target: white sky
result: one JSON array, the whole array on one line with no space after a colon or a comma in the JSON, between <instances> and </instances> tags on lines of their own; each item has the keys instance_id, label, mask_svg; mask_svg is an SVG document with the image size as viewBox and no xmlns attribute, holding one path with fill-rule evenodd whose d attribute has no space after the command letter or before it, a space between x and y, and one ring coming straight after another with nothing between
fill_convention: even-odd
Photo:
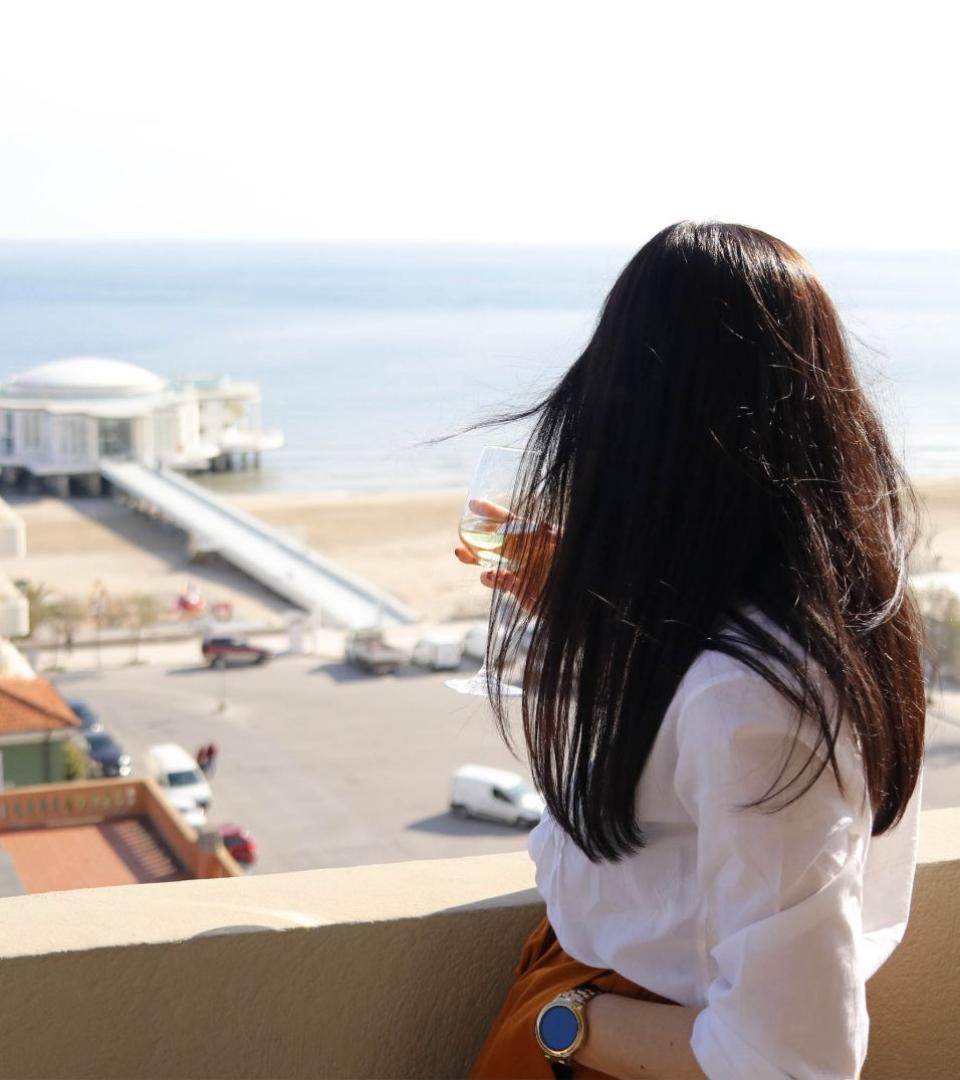
<instances>
[{"instance_id":1,"label":"white sky","mask_svg":"<svg viewBox=\"0 0 960 1080\"><path fill-rule=\"evenodd\" d=\"M957 66L947 3L775 2L542 2L538 0L323 2L181 0L0 0L0 238L244 238L635 243L682 217L716 217L766 228L800 247L960 249L960 215L956 214Z\"/></svg>"}]
</instances>

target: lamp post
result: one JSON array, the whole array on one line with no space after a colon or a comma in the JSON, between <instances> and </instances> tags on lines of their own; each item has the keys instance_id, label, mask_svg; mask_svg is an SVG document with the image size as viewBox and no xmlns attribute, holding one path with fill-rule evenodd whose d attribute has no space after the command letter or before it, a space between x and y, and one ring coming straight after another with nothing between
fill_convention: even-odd
<instances>
[{"instance_id":1,"label":"lamp post","mask_svg":"<svg viewBox=\"0 0 960 1080\"><path fill-rule=\"evenodd\" d=\"M96 669L99 674L102 670L101 637L102 622L108 597L107 591L101 580L97 580L94 585L92 599L94 612L95 628Z\"/></svg>"},{"instance_id":2,"label":"lamp post","mask_svg":"<svg viewBox=\"0 0 960 1080\"><path fill-rule=\"evenodd\" d=\"M220 657L217 662L217 666L220 672L219 689L219 702L215 711L218 713L223 713L227 711L228 706L226 673L227 669L227 662L225 657Z\"/></svg>"}]
</instances>

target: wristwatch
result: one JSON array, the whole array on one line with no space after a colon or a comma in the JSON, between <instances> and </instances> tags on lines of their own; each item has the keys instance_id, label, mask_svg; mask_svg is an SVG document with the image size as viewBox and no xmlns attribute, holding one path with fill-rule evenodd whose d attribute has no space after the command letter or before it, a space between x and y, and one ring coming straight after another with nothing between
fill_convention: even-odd
<instances>
[{"instance_id":1,"label":"wristwatch","mask_svg":"<svg viewBox=\"0 0 960 1080\"><path fill-rule=\"evenodd\" d=\"M540 1010L535 1023L535 1033L538 1044L546 1057L550 1062L566 1065L572 1064L572 1057L585 1040L587 1032L585 1010L586 1003L602 991L590 982L561 993L551 1000Z\"/></svg>"}]
</instances>

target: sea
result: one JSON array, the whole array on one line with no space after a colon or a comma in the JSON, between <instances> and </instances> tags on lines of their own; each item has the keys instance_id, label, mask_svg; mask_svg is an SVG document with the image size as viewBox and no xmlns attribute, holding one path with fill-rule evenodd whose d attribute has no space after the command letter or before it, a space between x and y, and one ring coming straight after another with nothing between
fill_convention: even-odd
<instances>
[{"instance_id":1,"label":"sea","mask_svg":"<svg viewBox=\"0 0 960 1080\"><path fill-rule=\"evenodd\" d=\"M605 294L632 251L613 247L346 245L254 243L43 243L0 244L0 381L47 360L83 355L122 358L166 376L217 375L260 382L264 426L283 430L285 445L265 455L260 470L210 476L203 481L223 491L345 494L465 487L483 444L514 445L524 434L523 426L465 431L470 425L534 404L579 354L590 334ZM917 478L960 474L960 254L815 252L807 252L834 298L856 345L857 364L908 467Z\"/></svg>"}]
</instances>

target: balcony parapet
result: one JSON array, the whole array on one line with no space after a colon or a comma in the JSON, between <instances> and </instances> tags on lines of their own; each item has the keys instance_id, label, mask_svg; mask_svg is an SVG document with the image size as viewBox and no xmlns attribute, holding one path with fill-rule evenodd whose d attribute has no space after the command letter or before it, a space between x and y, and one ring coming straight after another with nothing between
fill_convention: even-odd
<instances>
[{"instance_id":1,"label":"balcony parapet","mask_svg":"<svg viewBox=\"0 0 960 1080\"><path fill-rule=\"evenodd\" d=\"M509 986L522 942L544 912L526 853L259 876L53 893L0 900L0 1031L4 1032L1 1078L266 1078L459 1077L466 1073ZM960 984L960 809L924 813L921 857L911 921L904 944L870 984L871 1049L863 1080L956 1080L960 1037L955 1015Z\"/></svg>"}]
</instances>

